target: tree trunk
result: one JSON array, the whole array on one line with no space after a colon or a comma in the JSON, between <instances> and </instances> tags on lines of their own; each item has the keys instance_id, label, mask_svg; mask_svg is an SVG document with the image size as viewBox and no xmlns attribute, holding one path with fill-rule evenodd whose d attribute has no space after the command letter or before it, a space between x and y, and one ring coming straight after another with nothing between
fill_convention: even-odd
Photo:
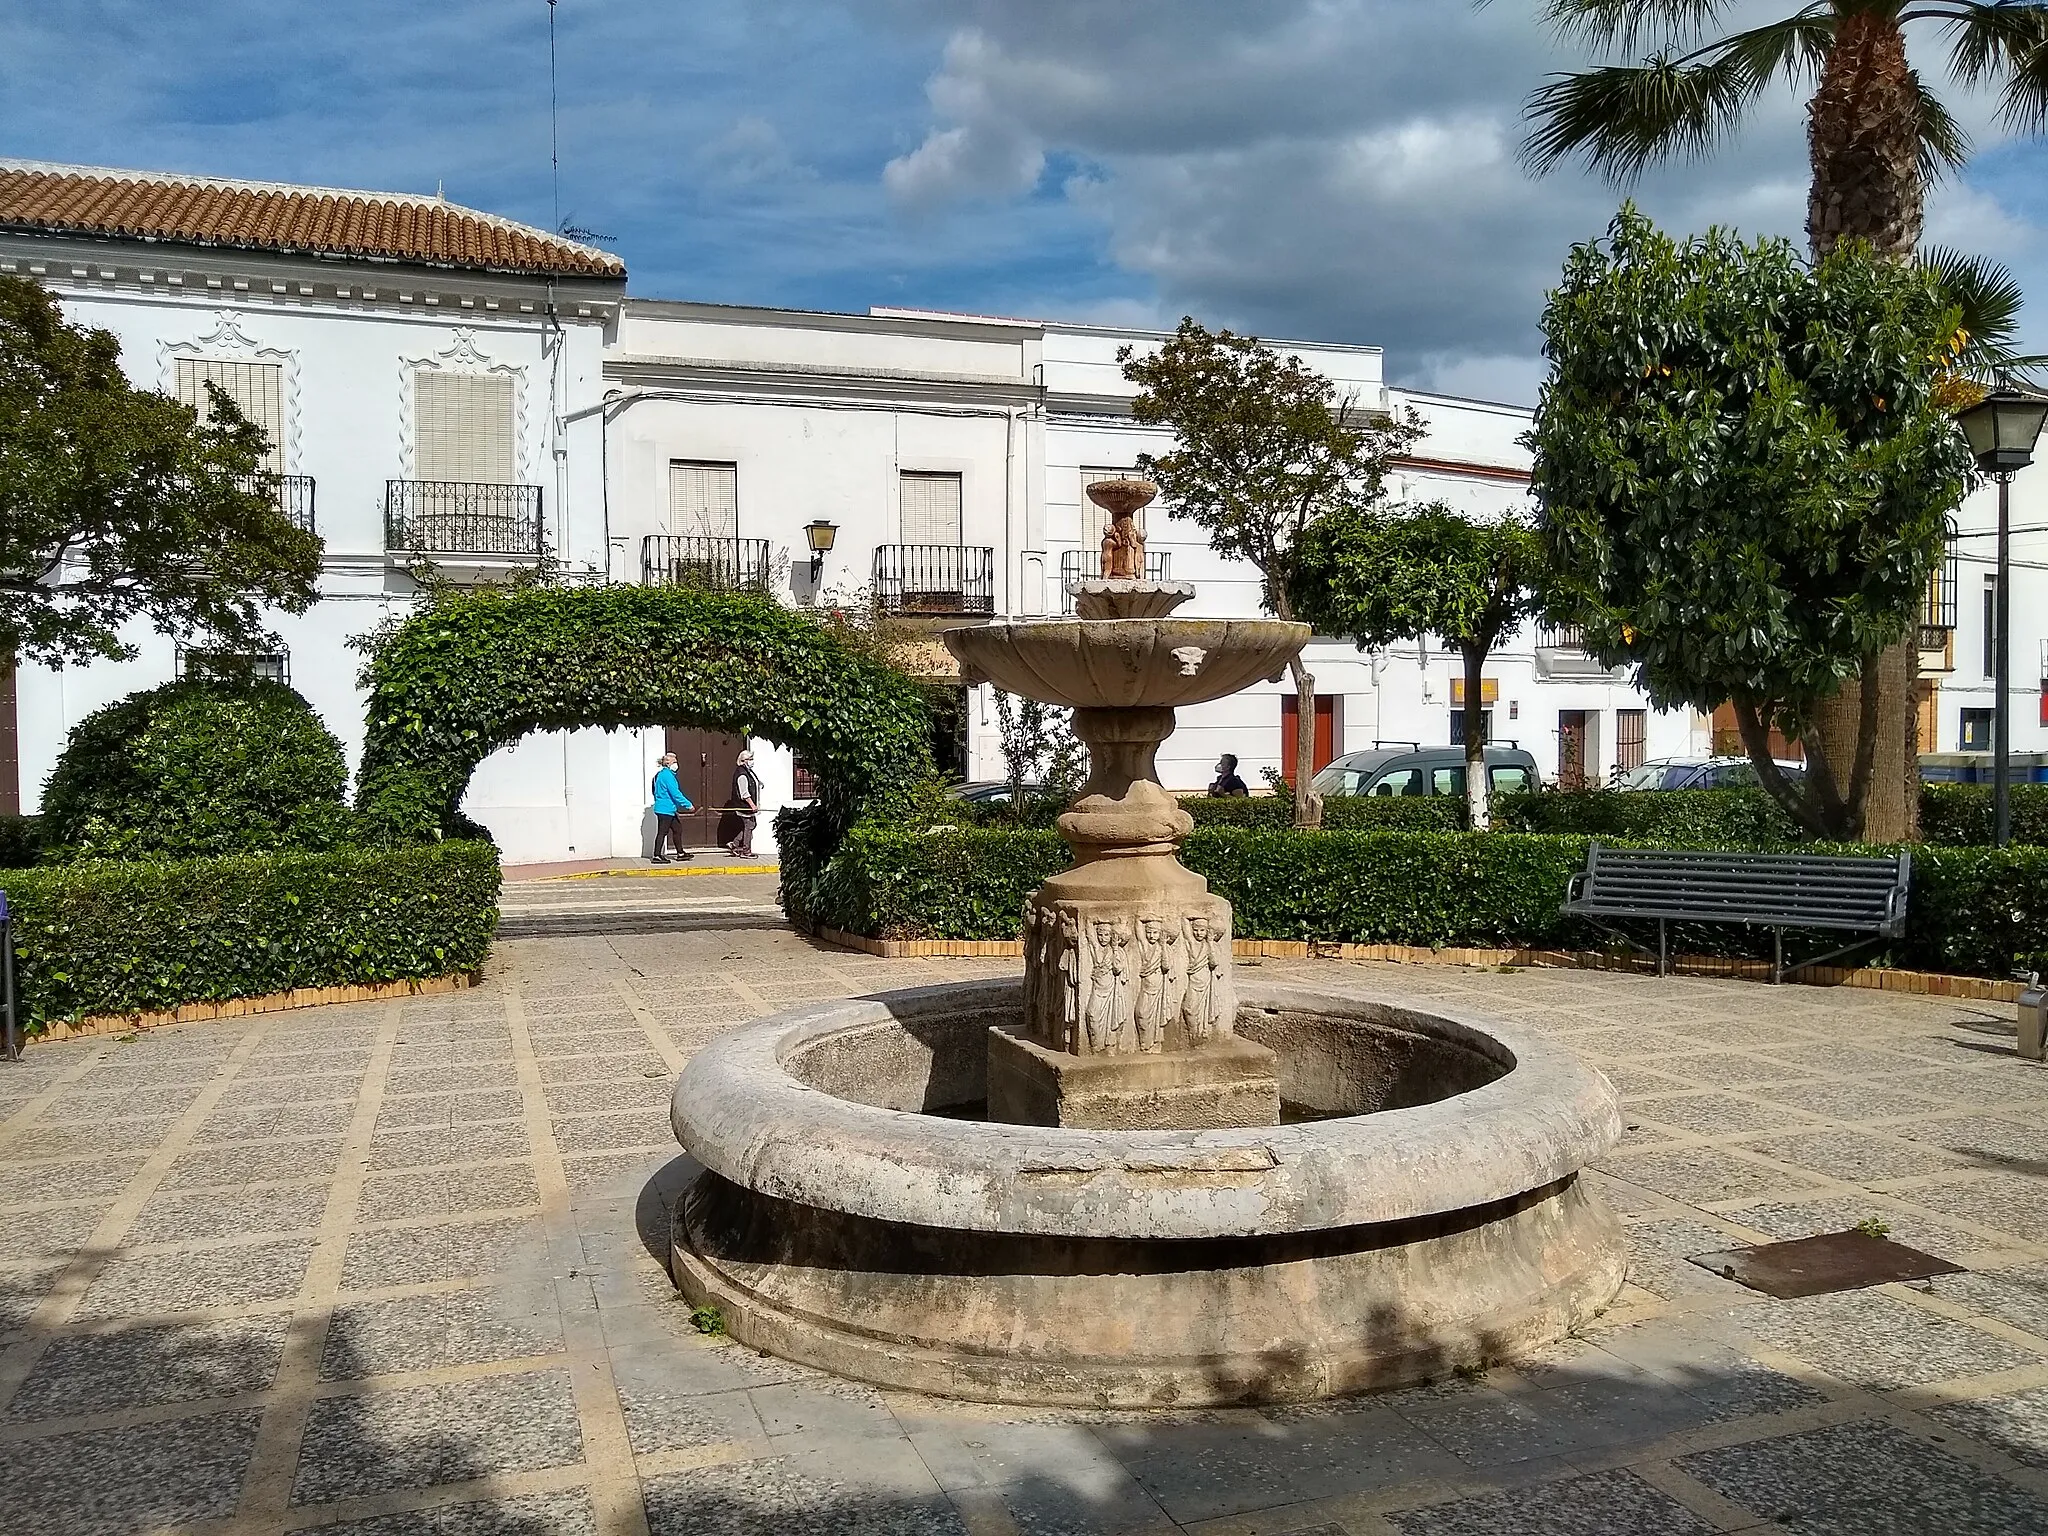
<instances>
[{"instance_id":1,"label":"tree trunk","mask_svg":"<svg viewBox=\"0 0 2048 1536\"><path fill-rule=\"evenodd\" d=\"M1322 816L1322 797L1310 788L1314 773L1315 713L1315 680L1298 656L1289 665L1295 685L1298 709L1295 760L1292 766L1294 797L1294 825L1303 828L1320 828Z\"/></svg>"},{"instance_id":2,"label":"tree trunk","mask_svg":"<svg viewBox=\"0 0 2048 1536\"><path fill-rule=\"evenodd\" d=\"M1841 15L1819 87L1809 105L1810 182L1808 228L1811 250L1819 258L1844 239L1867 239L1879 253L1898 259L1910 258L1923 232L1924 187L1919 166L1919 93L1911 72L1902 31L1894 19L1875 11ZM1916 637L1912 633L1880 655L1876 675L1852 680L1817 714L1815 728L1846 797L1846 774L1858 755L1863 688L1874 687L1879 695L1870 787L1863 809L1863 837L1874 842L1910 841L1918 838L1917 700L1918 658Z\"/></svg>"},{"instance_id":3,"label":"tree trunk","mask_svg":"<svg viewBox=\"0 0 2048 1536\"><path fill-rule=\"evenodd\" d=\"M1476 831L1490 830L1490 801L1484 759L1487 736L1483 695L1483 672L1488 653L1485 647L1466 643L1461 648L1464 665L1464 738L1466 766L1466 797L1469 827Z\"/></svg>"}]
</instances>

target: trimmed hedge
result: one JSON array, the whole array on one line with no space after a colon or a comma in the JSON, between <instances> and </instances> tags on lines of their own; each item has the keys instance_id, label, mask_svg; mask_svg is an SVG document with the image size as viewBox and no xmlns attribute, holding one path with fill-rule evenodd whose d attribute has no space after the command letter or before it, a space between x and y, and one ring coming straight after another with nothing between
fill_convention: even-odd
<instances>
[{"instance_id":1,"label":"trimmed hedge","mask_svg":"<svg viewBox=\"0 0 2048 1536\"><path fill-rule=\"evenodd\" d=\"M1923 837L1927 843L1955 847L1988 846L1992 843L1994 813L1992 787L1981 784L1929 784L1922 787L1920 806ZM2013 784L2009 786L2013 843L2048 847L2048 784Z\"/></svg>"},{"instance_id":2,"label":"trimmed hedge","mask_svg":"<svg viewBox=\"0 0 2048 1536\"><path fill-rule=\"evenodd\" d=\"M0 816L0 871L32 866L41 858L43 846L40 818L33 816Z\"/></svg>"},{"instance_id":3,"label":"trimmed hedge","mask_svg":"<svg viewBox=\"0 0 2048 1536\"><path fill-rule=\"evenodd\" d=\"M1593 927L1561 916L1568 877L1583 868L1589 838L1578 835L1293 831L1201 828L1186 841L1182 860L1235 906L1237 937L1433 946L1599 947L1608 942ZM829 865L783 865L785 904L794 920L881 938L1014 939L1025 897L1045 878L1068 863L1067 850L1053 831L962 828L929 832L871 826L856 827ZM1892 964L2005 978L2018 957L2048 951L2048 848L1917 849L1907 934L1890 949ZM1723 925L1678 925L1674 945L1698 953L1766 955L1770 934ZM1811 948L1833 947L1812 935Z\"/></svg>"},{"instance_id":4,"label":"trimmed hedge","mask_svg":"<svg viewBox=\"0 0 2048 1536\"><path fill-rule=\"evenodd\" d=\"M1603 840L1631 840L1678 848L1781 849L1802 841L1799 829L1766 792L1754 787L1680 791L1544 790L1500 795L1493 804L1493 823L1498 831L1589 836Z\"/></svg>"},{"instance_id":5,"label":"trimmed hedge","mask_svg":"<svg viewBox=\"0 0 2048 1536\"><path fill-rule=\"evenodd\" d=\"M500 874L494 847L454 840L389 851L360 849L142 863L103 861L6 873L0 880L14 920L22 1017L32 1031L55 1020L146 1012L299 988L373 984L471 971L483 964L495 932Z\"/></svg>"},{"instance_id":6,"label":"trimmed hedge","mask_svg":"<svg viewBox=\"0 0 2048 1536\"><path fill-rule=\"evenodd\" d=\"M1460 830L1465 823L1464 801L1451 796L1377 797L1350 796L1325 798L1323 812L1324 830ZM1246 798L1183 798L1180 803L1199 827L1233 827L1287 829L1293 825L1294 805L1291 797L1274 795Z\"/></svg>"}]
</instances>

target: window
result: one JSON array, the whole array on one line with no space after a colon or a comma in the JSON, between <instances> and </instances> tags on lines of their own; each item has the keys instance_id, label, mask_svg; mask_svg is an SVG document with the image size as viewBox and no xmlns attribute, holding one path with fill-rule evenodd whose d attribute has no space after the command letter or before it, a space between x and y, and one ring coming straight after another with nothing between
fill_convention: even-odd
<instances>
[{"instance_id":1,"label":"window","mask_svg":"<svg viewBox=\"0 0 2048 1536\"><path fill-rule=\"evenodd\" d=\"M800 750L793 753L793 773L792 798L798 800L815 800L819 793L819 782L817 772Z\"/></svg>"},{"instance_id":2,"label":"window","mask_svg":"<svg viewBox=\"0 0 2048 1536\"><path fill-rule=\"evenodd\" d=\"M418 480L483 484L511 484L517 481L514 381L505 374L470 374L423 368L416 371L416 476Z\"/></svg>"},{"instance_id":3,"label":"window","mask_svg":"<svg viewBox=\"0 0 2048 1536\"><path fill-rule=\"evenodd\" d=\"M1425 783L1423 771L1418 768L1391 771L1381 778L1370 791L1370 795L1381 797L1408 796L1420 796L1424 793Z\"/></svg>"},{"instance_id":4,"label":"window","mask_svg":"<svg viewBox=\"0 0 2048 1536\"><path fill-rule=\"evenodd\" d=\"M210 650L188 650L181 647L176 652L176 672L180 679L209 678L224 681L269 681L290 685L289 653L238 653Z\"/></svg>"},{"instance_id":5,"label":"window","mask_svg":"<svg viewBox=\"0 0 2048 1536\"><path fill-rule=\"evenodd\" d=\"M1435 795L1463 798L1466 792L1466 770L1462 767L1434 769L1432 776L1431 793Z\"/></svg>"},{"instance_id":6,"label":"window","mask_svg":"<svg viewBox=\"0 0 2048 1536\"><path fill-rule=\"evenodd\" d=\"M1450 711L1449 724L1449 741L1451 745L1462 745L1466 743L1465 712L1463 708L1455 708ZM1484 709L1482 713L1481 724L1485 734L1485 739L1489 741L1493 739L1492 709Z\"/></svg>"},{"instance_id":7,"label":"window","mask_svg":"<svg viewBox=\"0 0 2048 1536\"><path fill-rule=\"evenodd\" d=\"M669 532L681 536L727 539L737 538L737 466L731 463L672 461L669 468Z\"/></svg>"},{"instance_id":8,"label":"window","mask_svg":"<svg viewBox=\"0 0 2048 1536\"><path fill-rule=\"evenodd\" d=\"M908 545L959 546L962 542L962 478L956 473L906 472L900 475L901 542Z\"/></svg>"},{"instance_id":9,"label":"window","mask_svg":"<svg viewBox=\"0 0 2048 1536\"><path fill-rule=\"evenodd\" d=\"M1969 752L1991 751L1993 746L1994 710L1987 708L1965 708L1960 711L1960 731L1959 750Z\"/></svg>"},{"instance_id":10,"label":"window","mask_svg":"<svg viewBox=\"0 0 2048 1536\"><path fill-rule=\"evenodd\" d=\"M1520 766L1493 766L1487 772L1493 793L1526 791L1531 787L1528 769Z\"/></svg>"},{"instance_id":11,"label":"window","mask_svg":"<svg viewBox=\"0 0 2048 1536\"><path fill-rule=\"evenodd\" d=\"M178 358L175 367L175 389L178 400L196 410L202 423L211 419L211 397L204 385L215 384L232 402L245 418L265 431L271 447L264 466L273 473L283 474L282 437L283 432L282 367L277 364Z\"/></svg>"},{"instance_id":12,"label":"window","mask_svg":"<svg viewBox=\"0 0 2048 1536\"><path fill-rule=\"evenodd\" d=\"M1136 467L1083 467L1080 473L1082 547L1087 550L1098 550L1111 520L1110 513L1090 500L1086 493L1086 486L1099 481L1123 478L1142 478ZM1140 533L1146 533L1148 508L1139 508L1133 520Z\"/></svg>"},{"instance_id":13,"label":"window","mask_svg":"<svg viewBox=\"0 0 2048 1536\"><path fill-rule=\"evenodd\" d=\"M1985 678L1995 678L1998 646L1997 627L1997 577L1986 577L1982 603L1983 626L1982 673Z\"/></svg>"},{"instance_id":14,"label":"window","mask_svg":"<svg viewBox=\"0 0 2048 1536\"><path fill-rule=\"evenodd\" d=\"M1647 712L1641 709L1618 709L1617 713L1616 748L1616 766L1625 771L1641 767L1645 757Z\"/></svg>"}]
</instances>

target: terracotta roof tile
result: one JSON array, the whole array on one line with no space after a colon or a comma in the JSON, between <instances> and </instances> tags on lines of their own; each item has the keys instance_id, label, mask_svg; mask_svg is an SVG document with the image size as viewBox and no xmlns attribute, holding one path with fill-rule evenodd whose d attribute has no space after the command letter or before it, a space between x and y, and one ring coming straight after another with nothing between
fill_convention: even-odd
<instances>
[{"instance_id":1,"label":"terracotta roof tile","mask_svg":"<svg viewBox=\"0 0 2048 1536\"><path fill-rule=\"evenodd\" d=\"M530 226L427 197L66 166L0 159L0 227L135 237L199 244L387 259L489 271L623 279L626 270L619 257Z\"/></svg>"}]
</instances>

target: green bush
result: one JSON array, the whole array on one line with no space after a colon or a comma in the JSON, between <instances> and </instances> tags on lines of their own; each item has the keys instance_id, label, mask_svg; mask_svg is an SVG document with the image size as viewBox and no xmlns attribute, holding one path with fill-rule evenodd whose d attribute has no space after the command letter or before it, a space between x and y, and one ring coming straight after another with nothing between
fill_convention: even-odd
<instances>
[{"instance_id":1,"label":"green bush","mask_svg":"<svg viewBox=\"0 0 2048 1536\"><path fill-rule=\"evenodd\" d=\"M44 790L41 821L46 858L174 859L289 849L328 849L346 840L351 818L344 801L346 765L341 745L296 691L274 682L192 679L137 693L90 714L74 729Z\"/></svg>"},{"instance_id":2,"label":"green bush","mask_svg":"<svg viewBox=\"0 0 2048 1536\"><path fill-rule=\"evenodd\" d=\"M1187 839L1182 860L1234 905L1237 937L1434 946L1598 947L1612 941L1593 926L1561 916L1568 877L1583 868L1589 837L1575 835L1207 828ZM785 900L794 920L882 938L1014 939L1026 895L1069 860L1056 833L1035 829L912 830L868 825L856 828L830 862L784 867ZM2004 978L2017 958L2048 951L2048 848L1916 849L1907 933L1889 949L1892 964ZM1732 925L1674 926L1673 948L1692 953L1763 956L1771 952L1771 934ZM1834 947L1840 937L1788 934L1787 950L1795 956ZM1645 924L1632 931L1639 943L1654 943L1654 926Z\"/></svg>"},{"instance_id":3,"label":"green bush","mask_svg":"<svg viewBox=\"0 0 2048 1536\"><path fill-rule=\"evenodd\" d=\"M1680 791L1542 790L1500 795L1493 804L1493 826L1500 831L1593 836L1606 840L1622 839L1680 848L1777 849L1789 847L1800 839L1798 829L1766 792L1755 787Z\"/></svg>"},{"instance_id":4,"label":"green bush","mask_svg":"<svg viewBox=\"0 0 2048 1536\"><path fill-rule=\"evenodd\" d=\"M42 853L42 838L40 817L0 816L0 870L26 868L38 862Z\"/></svg>"},{"instance_id":5,"label":"green bush","mask_svg":"<svg viewBox=\"0 0 2048 1536\"><path fill-rule=\"evenodd\" d=\"M1452 796L1383 797L1343 796L1324 799L1322 827L1328 830L1460 830L1465 825L1464 801ZM1273 795L1248 798L1184 798L1181 803L1199 827L1236 827L1282 829L1293 826L1294 804L1290 796Z\"/></svg>"},{"instance_id":6,"label":"green bush","mask_svg":"<svg viewBox=\"0 0 2048 1536\"><path fill-rule=\"evenodd\" d=\"M397 850L358 849L156 862L96 861L10 873L0 879L14 920L22 1014L31 1028L83 1016L128 1014L300 988L381 983L471 971L482 965L495 932L500 875L495 850L487 844L448 841Z\"/></svg>"},{"instance_id":7,"label":"green bush","mask_svg":"<svg viewBox=\"0 0 2048 1536\"><path fill-rule=\"evenodd\" d=\"M1920 806L1923 839L1930 844L1954 847L1988 846L1993 842L1994 810L1991 786L1979 784L1930 784L1922 786ZM2048 785L2028 783L2010 786L2013 843L2048 847Z\"/></svg>"}]
</instances>

